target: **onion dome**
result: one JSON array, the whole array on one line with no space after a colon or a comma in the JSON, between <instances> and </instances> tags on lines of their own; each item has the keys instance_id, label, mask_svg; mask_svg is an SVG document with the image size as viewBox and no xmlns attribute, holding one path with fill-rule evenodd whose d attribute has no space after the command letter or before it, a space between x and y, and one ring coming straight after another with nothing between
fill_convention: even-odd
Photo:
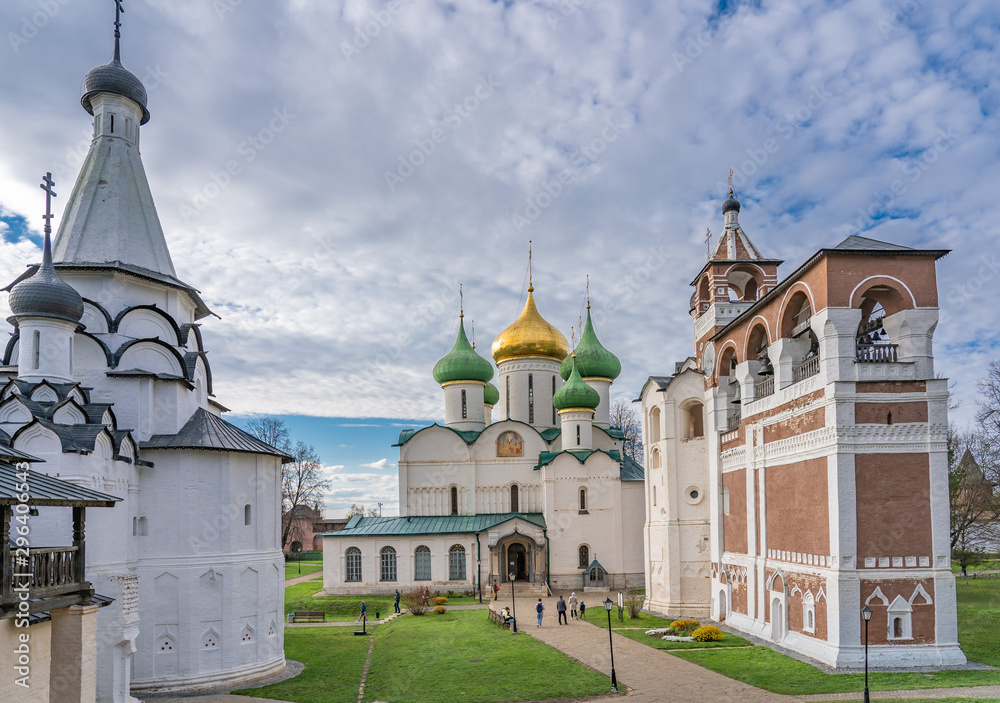
<instances>
[{"instance_id":1,"label":"onion dome","mask_svg":"<svg viewBox=\"0 0 1000 703\"><path fill-rule=\"evenodd\" d=\"M529 285L527 300L520 316L497 337L492 346L492 355L495 362L499 363L509 359L533 357L549 358L561 362L569 352L569 345L561 332L546 321L539 313L533 299L533 287Z\"/></svg>"},{"instance_id":2,"label":"onion dome","mask_svg":"<svg viewBox=\"0 0 1000 703\"><path fill-rule=\"evenodd\" d=\"M491 364L477 353L469 342L464 329L464 317L460 317L460 326L457 339L450 352L436 363L433 370L434 379L440 384L461 381L475 381L486 383L493 378L494 370Z\"/></svg>"},{"instance_id":3,"label":"onion dome","mask_svg":"<svg viewBox=\"0 0 1000 703\"><path fill-rule=\"evenodd\" d=\"M579 343L575 350L575 363L580 373L583 378L603 378L613 381L621 374L621 364L618 358L604 347L598 339L593 327L590 310L588 302L587 320ZM565 382L571 374L573 359L570 355L563 360L560 370L560 374Z\"/></svg>"},{"instance_id":4,"label":"onion dome","mask_svg":"<svg viewBox=\"0 0 1000 703\"><path fill-rule=\"evenodd\" d=\"M113 58L109 63L93 69L85 76L81 104L88 113L94 115L91 100L96 94L104 92L123 96L138 104L143 112L140 124L145 124L151 118L147 106L147 92L142 82L122 65L120 58L120 6L116 6L115 37Z\"/></svg>"},{"instance_id":5,"label":"onion dome","mask_svg":"<svg viewBox=\"0 0 1000 703\"><path fill-rule=\"evenodd\" d=\"M600 394L587 384L580 375L575 354L571 359L571 372L566 382L553 396L552 403L559 410L563 410L580 408L592 410L596 409L600 402Z\"/></svg>"},{"instance_id":6,"label":"onion dome","mask_svg":"<svg viewBox=\"0 0 1000 703\"><path fill-rule=\"evenodd\" d=\"M723 214L731 210L740 211L741 205L739 201L735 198L733 190L729 189L729 198L724 202L722 209Z\"/></svg>"},{"instance_id":7,"label":"onion dome","mask_svg":"<svg viewBox=\"0 0 1000 703\"><path fill-rule=\"evenodd\" d=\"M487 383L484 389L484 405L494 406L499 402L500 394L498 389L493 383Z\"/></svg>"},{"instance_id":8,"label":"onion dome","mask_svg":"<svg viewBox=\"0 0 1000 703\"><path fill-rule=\"evenodd\" d=\"M60 278L53 267L50 238L46 232L43 249L43 259L41 264L33 275L22 280L11 288L8 303L14 317L39 317L52 318L74 323L79 323L84 313L84 306L82 298L76 290Z\"/></svg>"}]
</instances>

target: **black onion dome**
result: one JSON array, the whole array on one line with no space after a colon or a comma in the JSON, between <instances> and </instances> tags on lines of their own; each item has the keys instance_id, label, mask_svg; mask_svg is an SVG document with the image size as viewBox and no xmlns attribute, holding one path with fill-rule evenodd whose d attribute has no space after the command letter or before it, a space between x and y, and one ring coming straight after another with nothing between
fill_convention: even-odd
<instances>
[{"instance_id":1,"label":"black onion dome","mask_svg":"<svg viewBox=\"0 0 1000 703\"><path fill-rule=\"evenodd\" d=\"M76 290L60 278L52 265L50 257L43 257L43 262L33 275L21 281L11 288L8 303L14 317L48 317L78 323L84 315L84 306L82 298Z\"/></svg>"},{"instance_id":2,"label":"black onion dome","mask_svg":"<svg viewBox=\"0 0 1000 703\"><path fill-rule=\"evenodd\" d=\"M118 59L113 59L110 63L94 68L85 76L83 89L84 93L81 99L81 104L88 113L93 115L93 109L91 103L91 98L98 93L105 92L123 96L139 104L142 110L141 125L149 121L150 114L147 108L147 92L140 79L125 68Z\"/></svg>"},{"instance_id":3,"label":"black onion dome","mask_svg":"<svg viewBox=\"0 0 1000 703\"><path fill-rule=\"evenodd\" d=\"M728 199L724 203L722 209L723 214L731 210L739 212L741 208L741 204L735 197L732 190L730 190Z\"/></svg>"}]
</instances>

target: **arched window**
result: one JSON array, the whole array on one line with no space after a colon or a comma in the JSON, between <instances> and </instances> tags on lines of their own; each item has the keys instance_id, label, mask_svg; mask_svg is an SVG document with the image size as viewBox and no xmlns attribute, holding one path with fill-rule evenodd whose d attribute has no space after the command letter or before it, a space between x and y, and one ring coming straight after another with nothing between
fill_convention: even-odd
<instances>
[{"instance_id":1,"label":"arched window","mask_svg":"<svg viewBox=\"0 0 1000 703\"><path fill-rule=\"evenodd\" d=\"M557 412L555 407L553 404L552 409L552 424L555 425L557 424ZM554 397L556 390L556 377L554 374L552 377L552 396Z\"/></svg>"},{"instance_id":2,"label":"arched window","mask_svg":"<svg viewBox=\"0 0 1000 703\"><path fill-rule=\"evenodd\" d=\"M414 580L419 581L427 581L431 580L431 553L429 547L422 545L416 548L414 555L414 561L415 567L414 576Z\"/></svg>"},{"instance_id":3,"label":"arched window","mask_svg":"<svg viewBox=\"0 0 1000 703\"><path fill-rule=\"evenodd\" d=\"M529 373L528 378L528 420L529 424L534 424L533 392L533 375Z\"/></svg>"},{"instance_id":4,"label":"arched window","mask_svg":"<svg viewBox=\"0 0 1000 703\"><path fill-rule=\"evenodd\" d=\"M687 405L682 408L682 434L684 439L698 438L704 436L704 418L703 407L700 403L694 402Z\"/></svg>"},{"instance_id":5,"label":"arched window","mask_svg":"<svg viewBox=\"0 0 1000 703\"><path fill-rule=\"evenodd\" d=\"M351 547L346 550L345 556L346 558L346 576L345 581L350 582L360 582L362 579L362 557L360 549L356 547Z\"/></svg>"},{"instance_id":6,"label":"arched window","mask_svg":"<svg viewBox=\"0 0 1000 703\"><path fill-rule=\"evenodd\" d=\"M579 490L579 510L582 512L587 511L587 493L586 488L582 487Z\"/></svg>"},{"instance_id":7,"label":"arched window","mask_svg":"<svg viewBox=\"0 0 1000 703\"><path fill-rule=\"evenodd\" d=\"M589 547L586 545L581 545L579 548L579 560L578 564L580 569L587 569L590 563L589 552Z\"/></svg>"},{"instance_id":8,"label":"arched window","mask_svg":"<svg viewBox=\"0 0 1000 703\"><path fill-rule=\"evenodd\" d=\"M456 544L451 547L449 551L449 580L465 580L466 576L466 555L465 548L461 545Z\"/></svg>"},{"instance_id":9,"label":"arched window","mask_svg":"<svg viewBox=\"0 0 1000 703\"><path fill-rule=\"evenodd\" d=\"M245 504L244 513L245 525L252 525L252 509L250 504Z\"/></svg>"},{"instance_id":10,"label":"arched window","mask_svg":"<svg viewBox=\"0 0 1000 703\"><path fill-rule=\"evenodd\" d=\"M467 419L467 399L466 390L462 389L461 394L462 419Z\"/></svg>"},{"instance_id":11,"label":"arched window","mask_svg":"<svg viewBox=\"0 0 1000 703\"><path fill-rule=\"evenodd\" d=\"M510 376L508 375L505 380L505 388L506 410L506 419L510 419Z\"/></svg>"},{"instance_id":12,"label":"arched window","mask_svg":"<svg viewBox=\"0 0 1000 703\"><path fill-rule=\"evenodd\" d=\"M388 546L381 548L380 555L380 581L396 581L397 571L397 558L396 551L393 547Z\"/></svg>"},{"instance_id":13,"label":"arched window","mask_svg":"<svg viewBox=\"0 0 1000 703\"><path fill-rule=\"evenodd\" d=\"M40 359L40 331L36 329L33 333L33 341L34 347L32 351L33 355L33 369L39 369Z\"/></svg>"},{"instance_id":14,"label":"arched window","mask_svg":"<svg viewBox=\"0 0 1000 703\"><path fill-rule=\"evenodd\" d=\"M578 423L576 426L576 445L579 446L581 445L581 427Z\"/></svg>"},{"instance_id":15,"label":"arched window","mask_svg":"<svg viewBox=\"0 0 1000 703\"><path fill-rule=\"evenodd\" d=\"M649 430L650 442L656 442L660 441L661 432L660 427L660 411L658 407L654 407L650 412L649 419L650 426Z\"/></svg>"},{"instance_id":16,"label":"arched window","mask_svg":"<svg viewBox=\"0 0 1000 703\"><path fill-rule=\"evenodd\" d=\"M451 515L458 515L458 491L457 487L452 486L450 490L451 504Z\"/></svg>"},{"instance_id":17,"label":"arched window","mask_svg":"<svg viewBox=\"0 0 1000 703\"><path fill-rule=\"evenodd\" d=\"M512 485L510 489L510 508L511 512L519 512L519 493L517 485Z\"/></svg>"}]
</instances>

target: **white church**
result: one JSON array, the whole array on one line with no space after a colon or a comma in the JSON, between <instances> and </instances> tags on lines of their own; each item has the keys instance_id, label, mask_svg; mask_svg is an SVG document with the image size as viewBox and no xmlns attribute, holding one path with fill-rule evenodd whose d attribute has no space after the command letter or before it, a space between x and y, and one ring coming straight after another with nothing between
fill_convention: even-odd
<instances>
[{"instance_id":1,"label":"white church","mask_svg":"<svg viewBox=\"0 0 1000 703\"><path fill-rule=\"evenodd\" d=\"M31 462L33 470L117 498L114 506L91 512L87 533L86 576L106 605L96 614L96 699L104 703L135 701L142 692L187 690L247 682L284 671L282 613L284 570L280 543L280 470L287 457L222 419L225 409L213 396L211 371L198 322L212 315L196 289L178 278L157 215L139 153L140 130L150 118L144 84L121 64L117 19L113 60L87 73L81 105L93 118L93 140L51 245L47 226L42 260L8 286L12 328L0 369L0 444ZM73 543L69 511L42 507L31 521L32 548Z\"/></svg>"},{"instance_id":2,"label":"white church","mask_svg":"<svg viewBox=\"0 0 1000 703\"><path fill-rule=\"evenodd\" d=\"M619 360L598 341L587 304L587 320L578 345L572 353L564 336L538 313L531 283L521 315L496 338L491 351L500 378L493 386L494 368L468 341L461 312L455 346L434 367L433 374L444 394L445 423L401 432L399 439L399 517L353 517L344 530L324 534L324 592L328 594L391 592L416 588L438 591L486 591L491 585L514 581L533 593L642 586L643 578L644 475L641 466L622 454L622 432L610 425L610 387L622 369Z\"/></svg>"}]
</instances>

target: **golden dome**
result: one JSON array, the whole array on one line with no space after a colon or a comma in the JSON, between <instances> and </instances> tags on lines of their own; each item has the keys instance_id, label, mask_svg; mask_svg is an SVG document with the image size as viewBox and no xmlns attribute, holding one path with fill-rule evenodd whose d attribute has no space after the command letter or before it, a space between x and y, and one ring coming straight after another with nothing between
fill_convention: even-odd
<instances>
[{"instance_id":1,"label":"golden dome","mask_svg":"<svg viewBox=\"0 0 1000 703\"><path fill-rule=\"evenodd\" d=\"M529 286L527 300L520 316L497 337L492 346L492 355L496 363L515 358L537 357L548 358L561 363L569 353L569 346L566 339L561 332L550 324L539 314L532 295L533 287Z\"/></svg>"}]
</instances>

